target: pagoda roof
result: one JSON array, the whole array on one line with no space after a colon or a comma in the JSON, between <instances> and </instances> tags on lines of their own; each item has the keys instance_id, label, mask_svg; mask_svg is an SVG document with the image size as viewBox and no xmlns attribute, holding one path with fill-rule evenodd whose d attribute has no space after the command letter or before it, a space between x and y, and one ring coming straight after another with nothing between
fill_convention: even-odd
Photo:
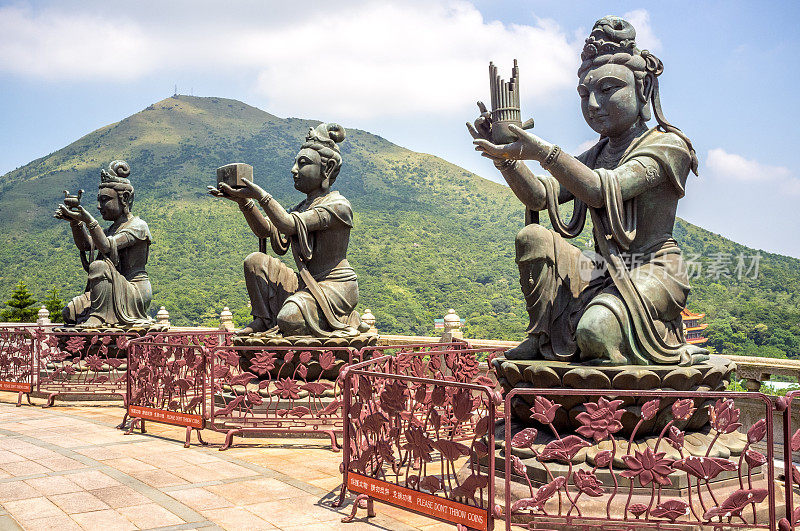
<instances>
[{"instance_id":1,"label":"pagoda roof","mask_svg":"<svg viewBox=\"0 0 800 531\"><path fill-rule=\"evenodd\" d=\"M706 313L694 313L689 310L685 307L681 312L681 316L683 320L692 319L700 319L704 317L705 317Z\"/></svg>"}]
</instances>

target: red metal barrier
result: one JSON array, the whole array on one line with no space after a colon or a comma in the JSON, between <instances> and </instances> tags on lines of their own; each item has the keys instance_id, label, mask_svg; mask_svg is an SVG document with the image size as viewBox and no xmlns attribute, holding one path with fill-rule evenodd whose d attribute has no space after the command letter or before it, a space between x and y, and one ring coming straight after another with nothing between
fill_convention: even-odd
<instances>
[{"instance_id":1,"label":"red metal barrier","mask_svg":"<svg viewBox=\"0 0 800 531\"><path fill-rule=\"evenodd\" d=\"M208 415L208 349L225 344L230 340L230 334L225 332L204 332L169 332L150 335L131 341L128 345L127 409L120 427L125 427L127 416L132 419L126 434L130 434L138 426L144 434L147 420L186 427L185 447L189 447L192 432L196 431L199 442L204 445L200 432L205 426L205 421Z\"/></svg>"},{"instance_id":2,"label":"red metal barrier","mask_svg":"<svg viewBox=\"0 0 800 531\"><path fill-rule=\"evenodd\" d=\"M209 429L226 433L225 443L219 450L228 449L236 435L260 435L296 433L325 433L330 437L332 449L338 451L337 435L342 433L340 372L344 366L352 363L357 352L347 347L272 347L236 346L210 349L210 386L211 400Z\"/></svg>"},{"instance_id":3,"label":"red metal barrier","mask_svg":"<svg viewBox=\"0 0 800 531\"><path fill-rule=\"evenodd\" d=\"M439 358L433 352L412 352L366 360L347 368L344 375L344 415L345 421L342 491L336 505L341 505L348 490L357 494L351 515L342 521L351 521L362 503L366 503L369 516L374 516L373 499L464 527L486 530L493 528L495 459L493 450L495 409L499 396L493 387L458 380L454 374L435 379L419 375L441 375L443 366L434 361ZM446 360L449 356L453 367L458 367L457 356L476 356L467 349L437 352Z\"/></svg>"},{"instance_id":4,"label":"red metal barrier","mask_svg":"<svg viewBox=\"0 0 800 531\"><path fill-rule=\"evenodd\" d=\"M773 401L761 393L560 389L513 389L505 398L507 412L514 397L521 395L537 395L531 412L541 428L529 427L513 436L510 415L506 415L505 448L514 448L514 454L505 461L505 514L506 530L516 525L538 530L542 526L590 529L630 529L649 528L672 529L702 528L777 529L777 502L773 455ZM738 435L739 411L735 404L737 400L753 400L764 405L764 417L743 434ZM581 423L577 434L558 434L552 421L562 408L558 401L571 404L567 413ZM691 444L701 440L682 431L694 418L708 417L707 447ZM647 444L634 442L635 434L646 427L660 434ZM672 404L670 414L656 416L662 401ZM628 438L618 436L623 429L622 420L634 428ZM759 453L751 445L766 441L767 455ZM532 469L545 480L535 485L530 476Z\"/></svg>"},{"instance_id":5,"label":"red metal barrier","mask_svg":"<svg viewBox=\"0 0 800 531\"><path fill-rule=\"evenodd\" d=\"M789 391L786 396L777 398L777 405L783 414L783 430L784 436L783 447L784 453L783 457L784 467L784 490L786 511L784 517L780 520L779 524L781 531L800 528L800 506L795 505L800 497L800 467L794 464L793 455L800 450L800 428L793 432L792 420L793 404L796 397L800 397L800 391Z\"/></svg>"},{"instance_id":6,"label":"red metal barrier","mask_svg":"<svg viewBox=\"0 0 800 531\"><path fill-rule=\"evenodd\" d=\"M30 394L33 388L35 349L33 330L29 327L11 326L7 327L0 327L0 391L18 392L17 407L21 406L22 398L25 394L30 405Z\"/></svg>"},{"instance_id":7,"label":"red metal barrier","mask_svg":"<svg viewBox=\"0 0 800 531\"><path fill-rule=\"evenodd\" d=\"M138 336L134 333L122 332L72 331L36 330L36 391L47 395L47 404L43 407L51 407L58 396L69 395L100 395L107 396L116 395L126 400L127 362L126 348L128 341Z\"/></svg>"}]
</instances>

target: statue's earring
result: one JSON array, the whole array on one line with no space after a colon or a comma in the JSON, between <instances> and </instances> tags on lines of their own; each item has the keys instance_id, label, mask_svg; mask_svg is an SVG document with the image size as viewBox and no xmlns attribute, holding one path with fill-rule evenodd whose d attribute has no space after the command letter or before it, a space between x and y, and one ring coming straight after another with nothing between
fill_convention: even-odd
<instances>
[{"instance_id":1,"label":"statue's earring","mask_svg":"<svg viewBox=\"0 0 800 531\"><path fill-rule=\"evenodd\" d=\"M650 103L653 89L653 79L652 74L648 73L642 80L641 85L641 89L638 94L642 104L640 112L640 116L645 123L651 119L651 107Z\"/></svg>"}]
</instances>

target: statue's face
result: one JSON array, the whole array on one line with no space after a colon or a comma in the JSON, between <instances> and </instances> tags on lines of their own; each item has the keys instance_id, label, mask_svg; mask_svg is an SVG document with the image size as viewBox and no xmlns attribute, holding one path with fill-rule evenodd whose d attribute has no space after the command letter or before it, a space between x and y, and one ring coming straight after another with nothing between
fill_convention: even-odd
<instances>
[{"instance_id":1,"label":"statue's face","mask_svg":"<svg viewBox=\"0 0 800 531\"><path fill-rule=\"evenodd\" d=\"M291 171L294 179L294 187L299 191L307 194L320 188L325 179L324 168L319 154L316 150L309 148L305 148L300 150L296 157L295 163Z\"/></svg>"},{"instance_id":2,"label":"statue's face","mask_svg":"<svg viewBox=\"0 0 800 531\"><path fill-rule=\"evenodd\" d=\"M591 128L602 136L617 136L627 131L639 120L642 102L637 95L634 73L627 66L615 64L605 64L590 69L583 75L578 86L578 92L581 98L581 106L584 118Z\"/></svg>"},{"instance_id":3,"label":"statue's face","mask_svg":"<svg viewBox=\"0 0 800 531\"><path fill-rule=\"evenodd\" d=\"M107 221L113 221L119 218L124 213L125 207L124 207L117 191L110 188L104 187L99 189L99 192L97 197L98 207L103 219Z\"/></svg>"}]
</instances>

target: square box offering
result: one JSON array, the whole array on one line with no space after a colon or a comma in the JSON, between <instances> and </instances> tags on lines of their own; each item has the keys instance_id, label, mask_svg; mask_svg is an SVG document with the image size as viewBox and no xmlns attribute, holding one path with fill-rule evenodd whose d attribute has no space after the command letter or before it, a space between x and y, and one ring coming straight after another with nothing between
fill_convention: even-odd
<instances>
[{"instance_id":1,"label":"square box offering","mask_svg":"<svg viewBox=\"0 0 800 531\"><path fill-rule=\"evenodd\" d=\"M247 179L253 182L253 168L251 165L243 163L233 163L220 167L216 170L217 174L217 181L218 185L223 182L234 188L246 186L245 185L242 179Z\"/></svg>"}]
</instances>

